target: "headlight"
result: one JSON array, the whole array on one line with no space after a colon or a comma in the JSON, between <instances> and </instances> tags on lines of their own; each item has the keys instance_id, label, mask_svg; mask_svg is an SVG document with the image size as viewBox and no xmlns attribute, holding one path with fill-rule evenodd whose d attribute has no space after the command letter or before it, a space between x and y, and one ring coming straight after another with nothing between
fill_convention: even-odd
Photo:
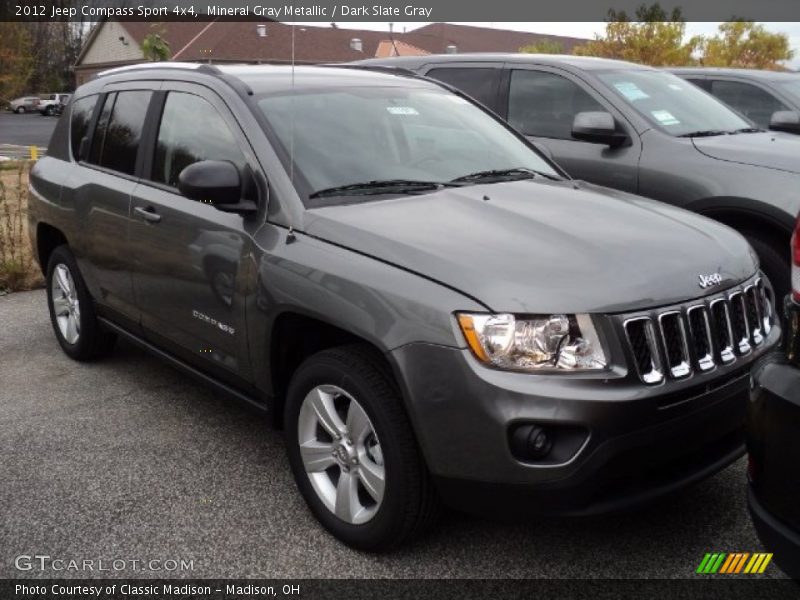
<instances>
[{"instance_id":1,"label":"headlight","mask_svg":"<svg viewBox=\"0 0 800 600\"><path fill-rule=\"evenodd\" d=\"M501 369L530 371L580 371L605 369L606 358L593 323L589 315L558 315L527 317L516 317L511 314L477 314L459 313L457 317L461 329L474 355L482 362Z\"/></svg>"}]
</instances>

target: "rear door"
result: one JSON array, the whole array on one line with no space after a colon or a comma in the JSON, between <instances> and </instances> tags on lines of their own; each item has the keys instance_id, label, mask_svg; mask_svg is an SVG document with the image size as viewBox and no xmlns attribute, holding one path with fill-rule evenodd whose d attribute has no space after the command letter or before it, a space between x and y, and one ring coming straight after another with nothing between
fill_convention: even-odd
<instances>
[{"instance_id":1,"label":"rear door","mask_svg":"<svg viewBox=\"0 0 800 600\"><path fill-rule=\"evenodd\" d=\"M73 222L78 224L79 232L71 243L91 293L101 310L133 330L138 327L139 312L134 299L131 273L132 257L128 236L131 195L137 183L141 162L139 151L146 116L151 98L159 84L154 82L133 82L109 85L98 95L78 100L72 110L72 126L71 137L73 157L77 161L62 189L64 204L74 210Z\"/></svg>"},{"instance_id":2,"label":"rear door","mask_svg":"<svg viewBox=\"0 0 800 600\"><path fill-rule=\"evenodd\" d=\"M494 112L502 116L502 106L499 96L503 72L501 63L479 62L481 63L448 63L424 66L419 72L424 75L451 85L465 93Z\"/></svg>"},{"instance_id":3,"label":"rear door","mask_svg":"<svg viewBox=\"0 0 800 600\"><path fill-rule=\"evenodd\" d=\"M573 177L609 187L635 193L638 189L638 168L641 151L641 139L624 117L609 103L585 82L568 72L549 67L508 64L509 74L507 85L506 113L509 124L536 144L547 148L555 161ZM627 134L632 142L628 145L614 147L577 140L572 137L572 125L576 114L588 111L602 111L612 113L619 129Z\"/></svg>"},{"instance_id":4,"label":"rear door","mask_svg":"<svg viewBox=\"0 0 800 600\"><path fill-rule=\"evenodd\" d=\"M236 165L248 187L248 199L258 200L258 193L252 173L255 162L248 144L236 121L218 96L202 86L168 81L156 100L151 137L146 143L150 157L141 183L134 192L130 235L135 261L133 283L146 337L183 359L201 366L219 378L234 383L251 378L247 349L245 298L247 275L253 267L248 258L250 236L259 224L257 218L222 212L211 205L184 197L178 190L178 177L183 168L201 160L227 160Z\"/></svg>"}]
</instances>

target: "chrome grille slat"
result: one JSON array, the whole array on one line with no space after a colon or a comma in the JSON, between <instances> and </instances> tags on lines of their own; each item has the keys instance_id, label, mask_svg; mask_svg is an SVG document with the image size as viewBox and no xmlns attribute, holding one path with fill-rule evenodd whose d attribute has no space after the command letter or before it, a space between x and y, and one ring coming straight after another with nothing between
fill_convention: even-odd
<instances>
[{"instance_id":1,"label":"chrome grille slat","mask_svg":"<svg viewBox=\"0 0 800 600\"><path fill-rule=\"evenodd\" d=\"M691 369L689 361L689 353L686 332L682 315L679 311L669 311L659 315L658 319L665 352L667 369L674 378L683 378L691 374Z\"/></svg>"},{"instance_id":2,"label":"chrome grille slat","mask_svg":"<svg viewBox=\"0 0 800 600\"><path fill-rule=\"evenodd\" d=\"M720 366L730 365L763 344L773 327L775 315L769 286L759 277L728 292L697 301L693 305L668 307L641 315L633 315L622 323L639 377L645 384L660 384L667 378L678 379L690 377L694 373L705 374Z\"/></svg>"},{"instance_id":3,"label":"chrome grille slat","mask_svg":"<svg viewBox=\"0 0 800 600\"><path fill-rule=\"evenodd\" d=\"M687 309L687 315L689 327L694 345L695 357L698 368L702 371L707 371L711 370L715 367L714 350L714 346L712 338L711 327L708 310L705 306L694 306Z\"/></svg>"},{"instance_id":4,"label":"chrome grille slat","mask_svg":"<svg viewBox=\"0 0 800 600\"><path fill-rule=\"evenodd\" d=\"M737 291L730 294L728 301L730 305L730 316L733 332L733 343L739 355L743 356L747 354L751 351L750 336L750 329L747 316L747 309L745 296L741 291Z\"/></svg>"},{"instance_id":5,"label":"chrome grille slat","mask_svg":"<svg viewBox=\"0 0 800 600\"><path fill-rule=\"evenodd\" d=\"M664 378L664 374L655 334L655 330L651 319L646 317L627 320L624 325L629 342L633 350L638 373L643 382L650 384L660 383Z\"/></svg>"},{"instance_id":6,"label":"chrome grille slat","mask_svg":"<svg viewBox=\"0 0 800 600\"><path fill-rule=\"evenodd\" d=\"M762 324L761 312L762 308L759 297L759 293L755 285L750 285L745 288L744 293L747 317L752 341L755 346L760 345L764 340L761 330Z\"/></svg>"},{"instance_id":7,"label":"chrome grille slat","mask_svg":"<svg viewBox=\"0 0 800 600\"><path fill-rule=\"evenodd\" d=\"M733 345L733 334L730 317L730 313L728 305L724 298L720 298L711 302L710 306L714 321L717 343L717 354L722 364L731 364L735 359L735 355Z\"/></svg>"}]
</instances>

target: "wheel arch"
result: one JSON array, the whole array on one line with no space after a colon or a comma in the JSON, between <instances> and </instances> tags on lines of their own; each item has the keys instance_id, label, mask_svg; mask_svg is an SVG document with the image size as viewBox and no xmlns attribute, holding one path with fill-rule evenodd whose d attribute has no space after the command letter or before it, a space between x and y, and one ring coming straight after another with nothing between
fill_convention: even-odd
<instances>
[{"instance_id":1,"label":"wheel arch","mask_svg":"<svg viewBox=\"0 0 800 600\"><path fill-rule=\"evenodd\" d=\"M268 362L271 386L271 395L270 410L274 427L281 428L283 421L283 409L289 384L295 371L305 359L318 352L335 347L357 344L369 349L376 360L397 385L397 378L384 350L374 341L318 317L291 310L287 310L277 315L272 323L270 334L268 338Z\"/></svg>"},{"instance_id":2,"label":"wheel arch","mask_svg":"<svg viewBox=\"0 0 800 600\"><path fill-rule=\"evenodd\" d=\"M44 222L39 222L36 228L36 243L37 259L43 275L46 275L47 267L52 252L59 246L64 244L68 244L67 238L61 230Z\"/></svg>"},{"instance_id":3,"label":"wheel arch","mask_svg":"<svg viewBox=\"0 0 800 600\"><path fill-rule=\"evenodd\" d=\"M757 235L769 231L773 236L767 237L759 235L764 241L775 244L780 247L787 247L794 227L795 217L772 205L761 201L747 198L729 197L717 197L700 200L684 207L730 226L740 232L750 232Z\"/></svg>"}]
</instances>

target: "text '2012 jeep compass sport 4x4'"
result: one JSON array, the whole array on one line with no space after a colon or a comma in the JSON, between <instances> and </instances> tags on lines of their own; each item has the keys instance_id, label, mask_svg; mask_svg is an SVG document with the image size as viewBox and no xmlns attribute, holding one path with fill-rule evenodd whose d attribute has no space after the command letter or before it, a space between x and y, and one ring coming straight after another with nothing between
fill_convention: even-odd
<instances>
[{"instance_id":1,"label":"text '2012 jeep compass sport 4x4'","mask_svg":"<svg viewBox=\"0 0 800 600\"><path fill-rule=\"evenodd\" d=\"M258 406L284 426L289 460L300 491L314 515L340 539L358 548L386 549L411 538L432 522L441 503L476 510L508 509L514 504L543 513L586 514L626 507L712 474L740 456L750 363L775 345L771 292L745 239L722 224L667 205L573 181L494 115L432 81L353 68L223 67L174 64L110 71L80 88L55 131L48 153L32 170L30 220L34 247L46 275L51 318L59 345L74 359L94 359L109 350L116 335L124 335L215 386Z\"/></svg>"}]
</instances>

